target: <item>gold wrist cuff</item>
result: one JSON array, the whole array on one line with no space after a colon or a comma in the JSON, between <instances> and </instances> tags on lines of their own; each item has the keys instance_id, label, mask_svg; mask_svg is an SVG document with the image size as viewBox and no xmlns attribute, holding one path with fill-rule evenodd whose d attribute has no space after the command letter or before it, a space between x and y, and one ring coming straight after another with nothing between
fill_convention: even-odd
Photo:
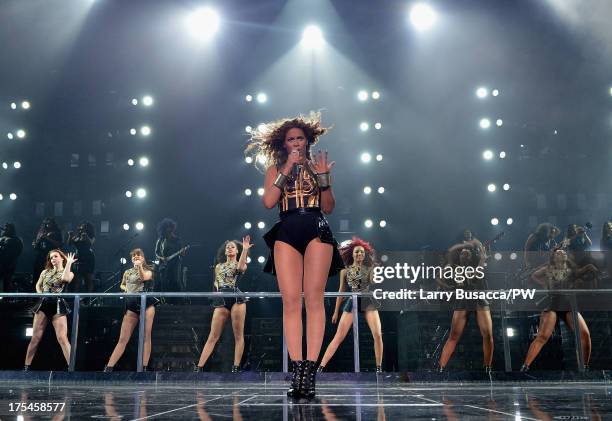
<instances>
[{"instance_id":1,"label":"gold wrist cuff","mask_svg":"<svg viewBox=\"0 0 612 421\"><path fill-rule=\"evenodd\" d=\"M316 174L317 184L318 182L319 187L321 190L325 190L331 187L331 179L330 174L331 173L328 172L324 173L320 173Z\"/></svg>"},{"instance_id":2,"label":"gold wrist cuff","mask_svg":"<svg viewBox=\"0 0 612 421\"><path fill-rule=\"evenodd\" d=\"M273 184L274 185L280 189L282 191L287 183L288 179L287 175L286 177L282 172L279 172Z\"/></svg>"}]
</instances>

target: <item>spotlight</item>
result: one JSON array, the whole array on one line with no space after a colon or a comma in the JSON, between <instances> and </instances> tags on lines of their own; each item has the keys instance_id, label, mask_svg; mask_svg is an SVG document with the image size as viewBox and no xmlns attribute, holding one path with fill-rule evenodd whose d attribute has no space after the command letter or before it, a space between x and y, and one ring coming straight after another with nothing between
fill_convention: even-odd
<instances>
[{"instance_id":1,"label":"spotlight","mask_svg":"<svg viewBox=\"0 0 612 421\"><path fill-rule=\"evenodd\" d=\"M251 196L252 192L251 189L248 188L244 190L244 194L247 196Z\"/></svg>"},{"instance_id":2,"label":"spotlight","mask_svg":"<svg viewBox=\"0 0 612 421\"><path fill-rule=\"evenodd\" d=\"M501 151L499 155L500 158L503 159L506 157L506 153L505 151Z\"/></svg>"},{"instance_id":3,"label":"spotlight","mask_svg":"<svg viewBox=\"0 0 612 421\"><path fill-rule=\"evenodd\" d=\"M513 218L507 218L507 222L506 220L507 225L512 225L513 223Z\"/></svg>"},{"instance_id":4,"label":"spotlight","mask_svg":"<svg viewBox=\"0 0 612 421\"><path fill-rule=\"evenodd\" d=\"M507 183L506 182L503 186L503 190L506 191L508 191L510 189L510 185Z\"/></svg>"},{"instance_id":5,"label":"spotlight","mask_svg":"<svg viewBox=\"0 0 612 421\"><path fill-rule=\"evenodd\" d=\"M140 166L145 167L147 167L149 164L149 159L146 157L141 157L139 160L139 162Z\"/></svg>"},{"instance_id":6,"label":"spotlight","mask_svg":"<svg viewBox=\"0 0 612 421\"><path fill-rule=\"evenodd\" d=\"M121 265L125 265L127 263L127 259L125 257L121 257L120 259L120 263Z\"/></svg>"},{"instance_id":7,"label":"spotlight","mask_svg":"<svg viewBox=\"0 0 612 421\"><path fill-rule=\"evenodd\" d=\"M376 154L376 160L380 162L381 161L383 160L383 156L382 154L378 154L377 156Z\"/></svg>"},{"instance_id":8,"label":"spotlight","mask_svg":"<svg viewBox=\"0 0 612 421\"><path fill-rule=\"evenodd\" d=\"M363 189L364 194L369 195L371 192L371 187L367 186L366 185Z\"/></svg>"},{"instance_id":9,"label":"spotlight","mask_svg":"<svg viewBox=\"0 0 612 421\"><path fill-rule=\"evenodd\" d=\"M153 105L154 100L153 99L151 96L147 95L142 98L142 101L143 105L148 107L152 105Z\"/></svg>"},{"instance_id":10,"label":"spotlight","mask_svg":"<svg viewBox=\"0 0 612 421\"><path fill-rule=\"evenodd\" d=\"M369 128L369 124L366 122L361 122L359 128L360 126L360 130L364 132L368 130Z\"/></svg>"},{"instance_id":11,"label":"spotlight","mask_svg":"<svg viewBox=\"0 0 612 421\"><path fill-rule=\"evenodd\" d=\"M135 226L136 230L141 231L144 229L144 224L141 222L139 221L135 223Z\"/></svg>"},{"instance_id":12,"label":"spotlight","mask_svg":"<svg viewBox=\"0 0 612 421\"><path fill-rule=\"evenodd\" d=\"M134 164L134 160L130 158L127 162L128 166L133 166Z\"/></svg>"},{"instance_id":13,"label":"spotlight","mask_svg":"<svg viewBox=\"0 0 612 421\"><path fill-rule=\"evenodd\" d=\"M417 3L411 8L409 17L412 24L418 31L426 30L430 28L434 23L436 19L436 15L432 8L428 5L424 3Z\"/></svg>"},{"instance_id":14,"label":"spotlight","mask_svg":"<svg viewBox=\"0 0 612 421\"><path fill-rule=\"evenodd\" d=\"M324 44L324 40L323 35L321 29L317 26L313 25L309 25L304 29L302 37L302 44L306 47L312 49L320 48Z\"/></svg>"},{"instance_id":15,"label":"spotlight","mask_svg":"<svg viewBox=\"0 0 612 421\"><path fill-rule=\"evenodd\" d=\"M495 89L492 91L492 95L495 97L497 97L500 93L501 92L497 89Z\"/></svg>"},{"instance_id":16,"label":"spotlight","mask_svg":"<svg viewBox=\"0 0 612 421\"><path fill-rule=\"evenodd\" d=\"M132 135L136 135L137 134L137 130L135 128L131 128L130 130L130 134Z\"/></svg>"},{"instance_id":17,"label":"spotlight","mask_svg":"<svg viewBox=\"0 0 612 421\"><path fill-rule=\"evenodd\" d=\"M253 160L252 157L248 156L246 158L245 156L245 161L247 164L251 164Z\"/></svg>"},{"instance_id":18,"label":"spotlight","mask_svg":"<svg viewBox=\"0 0 612 421\"><path fill-rule=\"evenodd\" d=\"M486 160L491 160L493 157L493 152L490 150L485 150L483 153L483 158Z\"/></svg>"},{"instance_id":19,"label":"spotlight","mask_svg":"<svg viewBox=\"0 0 612 421\"><path fill-rule=\"evenodd\" d=\"M129 190L128 189L125 193L125 195L127 198L131 198L132 196L132 192Z\"/></svg>"},{"instance_id":20,"label":"spotlight","mask_svg":"<svg viewBox=\"0 0 612 421\"><path fill-rule=\"evenodd\" d=\"M11 109L15 110L17 108L17 104L14 102L13 101L10 105Z\"/></svg>"},{"instance_id":21,"label":"spotlight","mask_svg":"<svg viewBox=\"0 0 612 421\"><path fill-rule=\"evenodd\" d=\"M382 263L387 262L388 258L388 256L383 254L382 256L381 254L381 261L384 262Z\"/></svg>"},{"instance_id":22,"label":"spotlight","mask_svg":"<svg viewBox=\"0 0 612 421\"><path fill-rule=\"evenodd\" d=\"M380 99L380 93L377 91L373 91L371 97L376 100Z\"/></svg>"},{"instance_id":23,"label":"spotlight","mask_svg":"<svg viewBox=\"0 0 612 421\"><path fill-rule=\"evenodd\" d=\"M490 120L487 118L482 118L479 123L479 124L482 129L486 129L490 128L491 124Z\"/></svg>"},{"instance_id":24,"label":"spotlight","mask_svg":"<svg viewBox=\"0 0 612 421\"><path fill-rule=\"evenodd\" d=\"M380 122L376 122L374 126L376 130L380 130L382 128L382 124Z\"/></svg>"},{"instance_id":25,"label":"spotlight","mask_svg":"<svg viewBox=\"0 0 612 421\"><path fill-rule=\"evenodd\" d=\"M263 221L259 221L257 225L259 229L264 229L265 227L265 223Z\"/></svg>"},{"instance_id":26,"label":"spotlight","mask_svg":"<svg viewBox=\"0 0 612 421\"><path fill-rule=\"evenodd\" d=\"M0 196L0 201L4 199L3 195L1 193Z\"/></svg>"},{"instance_id":27,"label":"spotlight","mask_svg":"<svg viewBox=\"0 0 612 421\"><path fill-rule=\"evenodd\" d=\"M367 100L369 95L368 96L368 92L364 90L360 90L358 93L357 98L358 96L359 101L363 101L362 102Z\"/></svg>"},{"instance_id":28,"label":"spotlight","mask_svg":"<svg viewBox=\"0 0 612 421\"><path fill-rule=\"evenodd\" d=\"M257 130L259 132L265 132L267 131L267 127L264 123L258 125Z\"/></svg>"},{"instance_id":29,"label":"spotlight","mask_svg":"<svg viewBox=\"0 0 612 421\"><path fill-rule=\"evenodd\" d=\"M496 190L496 185L492 183L487 186L487 190L490 192L495 192Z\"/></svg>"},{"instance_id":30,"label":"spotlight","mask_svg":"<svg viewBox=\"0 0 612 421\"><path fill-rule=\"evenodd\" d=\"M386 227L387 223L385 220L382 220L379 222L379 226L382 228Z\"/></svg>"},{"instance_id":31,"label":"spotlight","mask_svg":"<svg viewBox=\"0 0 612 421\"><path fill-rule=\"evenodd\" d=\"M134 98L131 101L132 105L136 106L137 104L138 106L138 99Z\"/></svg>"},{"instance_id":32,"label":"spotlight","mask_svg":"<svg viewBox=\"0 0 612 421\"><path fill-rule=\"evenodd\" d=\"M16 133L18 138L22 139L25 138L26 134L26 132L22 129L18 129Z\"/></svg>"},{"instance_id":33,"label":"spotlight","mask_svg":"<svg viewBox=\"0 0 612 421\"><path fill-rule=\"evenodd\" d=\"M263 196L264 192L264 188L263 187L259 187L261 188L258 188L257 193L259 196Z\"/></svg>"},{"instance_id":34,"label":"spotlight","mask_svg":"<svg viewBox=\"0 0 612 421\"><path fill-rule=\"evenodd\" d=\"M251 262L251 258L249 257L247 257L247 264L250 264Z\"/></svg>"},{"instance_id":35,"label":"spotlight","mask_svg":"<svg viewBox=\"0 0 612 421\"><path fill-rule=\"evenodd\" d=\"M14 201L15 200L17 199L17 194L13 193L10 193L9 196L10 200Z\"/></svg>"},{"instance_id":36,"label":"spotlight","mask_svg":"<svg viewBox=\"0 0 612 421\"><path fill-rule=\"evenodd\" d=\"M479 87L476 92L476 94L478 97L479 98L486 98L488 94L488 90L484 87Z\"/></svg>"},{"instance_id":37,"label":"spotlight","mask_svg":"<svg viewBox=\"0 0 612 421\"><path fill-rule=\"evenodd\" d=\"M150 135L151 131L150 127L148 126L142 126L140 130L140 131L143 136L147 136Z\"/></svg>"},{"instance_id":38,"label":"spotlight","mask_svg":"<svg viewBox=\"0 0 612 421\"><path fill-rule=\"evenodd\" d=\"M499 127L501 127L503 124L503 120L501 119L497 119L496 121L496 125Z\"/></svg>"},{"instance_id":39,"label":"spotlight","mask_svg":"<svg viewBox=\"0 0 612 421\"><path fill-rule=\"evenodd\" d=\"M122 227L124 229L122 230L128 231L130 229L130 225L126 223L124 223Z\"/></svg>"},{"instance_id":40,"label":"spotlight","mask_svg":"<svg viewBox=\"0 0 612 421\"><path fill-rule=\"evenodd\" d=\"M370 219L366 219L364 222L365 227L367 228L371 228L373 225L373 221Z\"/></svg>"},{"instance_id":41,"label":"spotlight","mask_svg":"<svg viewBox=\"0 0 612 421\"><path fill-rule=\"evenodd\" d=\"M26 109L24 110L30 109L30 102L28 101L22 101L21 105L22 109Z\"/></svg>"},{"instance_id":42,"label":"spotlight","mask_svg":"<svg viewBox=\"0 0 612 421\"><path fill-rule=\"evenodd\" d=\"M502 254L498 252L494 254L494 259L498 261L502 259Z\"/></svg>"},{"instance_id":43,"label":"spotlight","mask_svg":"<svg viewBox=\"0 0 612 421\"><path fill-rule=\"evenodd\" d=\"M5 162L3 162L2 165L3 169L6 169L4 170L8 169L8 164Z\"/></svg>"},{"instance_id":44,"label":"spotlight","mask_svg":"<svg viewBox=\"0 0 612 421\"><path fill-rule=\"evenodd\" d=\"M7 135L7 137L10 141L11 140L14 138L13 134L9 132Z\"/></svg>"},{"instance_id":45,"label":"spotlight","mask_svg":"<svg viewBox=\"0 0 612 421\"><path fill-rule=\"evenodd\" d=\"M16 170L17 169L21 168L21 163L19 161L15 161L13 164L13 166Z\"/></svg>"},{"instance_id":46,"label":"spotlight","mask_svg":"<svg viewBox=\"0 0 612 421\"><path fill-rule=\"evenodd\" d=\"M249 125L248 124L245 128L245 132L250 133L252 132L252 127Z\"/></svg>"},{"instance_id":47,"label":"spotlight","mask_svg":"<svg viewBox=\"0 0 612 421\"><path fill-rule=\"evenodd\" d=\"M492 218L491 220L491 224L495 226L498 225L499 221L497 218Z\"/></svg>"},{"instance_id":48,"label":"spotlight","mask_svg":"<svg viewBox=\"0 0 612 421\"><path fill-rule=\"evenodd\" d=\"M371 161L371 157L370 153L366 152L365 152L361 154L361 161L364 163L369 163Z\"/></svg>"},{"instance_id":49,"label":"spotlight","mask_svg":"<svg viewBox=\"0 0 612 421\"><path fill-rule=\"evenodd\" d=\"M249 94L245 96L246 103L247 102L252 102L253 98L252 95Z\"/></svg>"},{"instance_id":50,"label":"spotlight","mask_svg":"<svg viewBox=\"0 0 612 421\"><path fill-rule=\"evenodd\" d=\"M252 226L250 222L245 222L244 224L244 228L247 229L251 229Z\"/></svg>"},{"instance_id":51,"label":"spotlight","mask_svg":"<svg viewBox=\"0 0 612 421\"><path fill-rule=\"evenodd\" d=\"M510 255L510 260L516 260L517 258L517 253L513 252Z\"/></svg>"},{"instance_id":52,"label":"spotlight","mask_svg":"<svg viewBox=\"0 0 612 421\"><path fill-rule=\"evenodd\" d=\"M258 259L257 259L259 263L264 263L265 261L265 257L263 256L259 256Z\"/></svg>"},{"instance_id":53,"label":"spotlight","mask_svg":"<svg viewBox=\"0 0 612 421\"><path fill-rule=\"evenodd\" d=\"M263 154L258 154L256 158L259 163L263 165L266 165L267 159L265 155Z\"/></svg>"},{"instance_id":54,"label":"spotlight","mask_svg":"<svg viewBox=\"0 0 612 421\"><path fill-rule=\"evenodd\" d=\"M138 188L136 192L137 197L140 198L145 198L147 194L146 189L142 188Z\"/></svg>"},{"instance_id":55,"label":"spotlight","mask_svg":"<svg viewBox=\"0 0 612 421\"><path fill-rule=\"evenodd\" d=\"M190 14L187 20L187 26L193 36L202 41L206 41L212 38L219 28L220 24L220 19L218 14L212 9L208 7L204 7Z\"/></svg>"},{"instance_id":56,"label":"spotlight","mask_svg":"<svg viewBox=\"0 0 612 421\"><path fill-rule=\"evenodd\" d=\"M33 328L31 327L27 327L29 328L26 328L25 332L25 336L28 337L32 337L33 333Z\"/></svg>"},{"instance_id":57,"label":"spotlight","mask_svg":"<svg viewBox=\"0 0 612 421\"><path fill-rule=\"evenodd\" d=\"M378 189L378 193L381 194L383 194L385 192L385 188L381 186Z\"/></svg>"},{"instance_id":58,"label":"spotlight","mask_svg":"<svg viewBox=\"0 0 612 421\"><path fill-rule=\"evenodd\" d=\"M513 328L511 327L507 327L506 333L507 337L514 337L514 335L515 333Z\"/></svg>"},{"instance_id":59,"label":"spotlight","mask_svg":"<svg viewBox=\"0 0 612 421\"><path fill-rule=\"evenodd\" d=\"M266 94L262 92L260 93L258 93L256 97L258 103L266 103L268 98L267 99L267 94Z\"/></svg>"}]
</instances>

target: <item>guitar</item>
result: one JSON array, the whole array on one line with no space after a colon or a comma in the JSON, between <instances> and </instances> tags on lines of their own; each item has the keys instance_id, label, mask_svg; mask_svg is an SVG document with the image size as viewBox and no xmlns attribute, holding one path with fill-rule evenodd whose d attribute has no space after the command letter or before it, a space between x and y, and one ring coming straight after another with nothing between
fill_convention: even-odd
<instances>
[{"instance_id":1,"label":"guitar","mask_svg":"<svg viewBox=\"0 0 612 421\"><path fill-rule=\"evenodd\" d=\"M490 249L492 245L501 239L505 235L505 231L502 231L499 233L493 238L489 240L482 244L482 246L485 251L487 260L490 256Z\"/></svg>"},{"instance_id":2,"label":"guitar","mask_svg":"<svg viewBox=\"0 0 612 421\"><path fill-rule=\"evenodd\" d=\"M198 245L187 245L185 246L169 256L168 256L163 259L155 260L154 263L155 264L158 271L163 271L167 267L168 263L182 254L192 247L196 247Z\"/></svg>"}]
</instances>

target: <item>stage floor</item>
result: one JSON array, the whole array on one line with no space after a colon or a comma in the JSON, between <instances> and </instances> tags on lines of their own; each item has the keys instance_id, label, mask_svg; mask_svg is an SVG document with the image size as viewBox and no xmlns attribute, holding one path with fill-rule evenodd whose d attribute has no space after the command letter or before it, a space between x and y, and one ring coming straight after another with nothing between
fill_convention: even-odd
<instances>
[{"instance_id":1,"label":"stage floor","mask_svg":"<svg viewBox=\"0 0 612 421\"><path fill-rule=\"evenodd\" d=\"M19 381L9 384L5 382L0 383L0 420L75 420L98 419L125 420L171 419L190 420L398 420L557 420L601 420L612 419L612 385L599 382L504 382L500 384L487 382L450 382L419 384L342 381L322 381L318 389L318 398L312 401L294 401L285 397L286 383L277 381L267 383L249 382L202 382L198 384L131 384L123 382L114 384L46 384ZM20 403L51 403L66 404L63 410L45 412L19 411L16 405Z\"/></svg>"}]
</instances>

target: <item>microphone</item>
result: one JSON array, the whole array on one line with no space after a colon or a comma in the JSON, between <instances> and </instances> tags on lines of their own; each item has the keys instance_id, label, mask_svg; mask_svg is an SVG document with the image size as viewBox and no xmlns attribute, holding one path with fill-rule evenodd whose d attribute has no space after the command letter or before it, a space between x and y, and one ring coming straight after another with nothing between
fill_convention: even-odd
<instances>
[{"instance_id":1,"label":"microphone","mask_svg":"<svg viewBox=\"0 0 612 421\"><path fill-rule=\"evenodd\" d=\"M300 174L302 165L297 163L293 165L292 172L292 178L296 181L299 176L299 172ZM293 149L291 153L299 155L300 154L298 149Z\"/></svg>"}]
</instances>

